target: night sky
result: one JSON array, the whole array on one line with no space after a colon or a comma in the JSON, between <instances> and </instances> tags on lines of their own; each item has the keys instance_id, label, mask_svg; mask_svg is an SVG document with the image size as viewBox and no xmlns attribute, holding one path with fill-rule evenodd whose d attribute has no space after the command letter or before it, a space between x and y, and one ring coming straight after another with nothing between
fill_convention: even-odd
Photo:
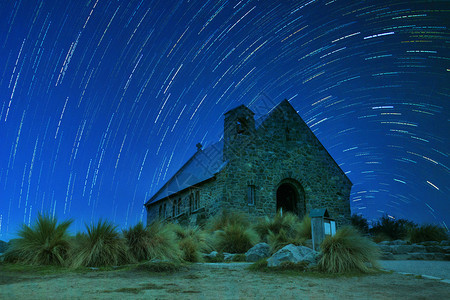
<instances>
[{"instance_id":1,"label":"night sky","mask_svg":"<svg viewBox=\"0 0 450 300\"><path fill-rule=\"evenodd\" d=\"M450 6L448 1L313 1L287 0L241 1L57 0L1 0L0 5L0 240L10 240L23 222L30 224L39 212L47 212L61 219L73 218L72 232L84 229L84 224L107 218L123 228L145 219L144 203L195 153L198 141L206 146L217 141L223 133L223 113L241 104L247 105L259 118L283 99L288 99L354 184L350 200L353 213L359 213L372 220L386 213L393 217L448 226L450 221L449 189L450 85Z\"/></svg>"}]
</instances>

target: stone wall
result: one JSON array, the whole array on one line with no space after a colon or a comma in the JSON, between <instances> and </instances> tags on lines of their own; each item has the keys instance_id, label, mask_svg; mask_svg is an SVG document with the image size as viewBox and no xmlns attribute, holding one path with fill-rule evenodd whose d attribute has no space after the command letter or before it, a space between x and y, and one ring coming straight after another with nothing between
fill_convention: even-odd
<instances>
[{"instance_id":1,"label":"stone wall","mask_svg":"<svg viewBox=\"0 0 450 300\"><path fill-rule=\"evenodd\" d=\"M224 153L227 163L225 167L216 175L214 179L152 205L148 209L148 221L158 216L159 205L166 203L166 215L172 216L172 200L181 198L183 202L183 209L181 214L175 218L185 220L189 223L198 223L198 213L189 213L189 194L196 190L200 190L200 202L201 212L206 218L213 215L222 209L237 210L249 213L251 217L266 216L274 216L276 212L277 190L281 183L286 182L293 186L298 192L302 200L297 207L300 218L314 208L327 208L331 217L336 219L338 225L349 224L350 216L350 192L352 184L350 181L289 103L284 100L259 127L255 129L255 122L248 119L254 115L245 107L239 107L227 114L225 120L225 134ZM248 192L249 186L255 186L255 204L249 204Z\"/></svg>"}]
</instances>

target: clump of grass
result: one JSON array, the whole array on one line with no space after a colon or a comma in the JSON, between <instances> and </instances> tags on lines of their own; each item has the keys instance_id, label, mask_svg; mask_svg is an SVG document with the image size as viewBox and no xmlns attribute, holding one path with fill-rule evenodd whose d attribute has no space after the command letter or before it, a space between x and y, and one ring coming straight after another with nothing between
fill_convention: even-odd
<instances>
[{"instance_id":1,"label":"clump of grass","mask_svg":"<svg viewBox=\"0 0 450 300\"><path fill-rule=\"evenodd\" d=\"M436 225L426 224L428 225L424 225L410 229L408 233L408 238L411 243L416 243L428 241L437 241L439 242L448 238L447 231L442 227Z\"/></svg>"},{"instance_id":2,"label":"clump of grass","mask_svg":"<svg viewBox=\"0 0 450 300\"><path fill-rule=\"evenodd\" d=\"M216 231L214 235L215 239L216 248L222 252L237 253L244 253L256 244L259 240L258 234L250 227L245 227L239 224L230 224L225 226L223 230Z\"/></svg>"},{"instance_id":3,"label":"clump of grass","mask_svg":"<svg viewBox=\"0 0 450 300\"><path fill-rule=\"evenodd\" d=\"M89 267L116 266L134 261L130 253L125 240L120 235L115 226L109 222L100 220L97 225L87 226L87 234L82 234L78 235L74 249L72 264L73 267L78 267L82 266Z\"/></svg>"},{"instance_id":4,"label":"clump of grass","mask_svg":"<svg viewBox=\"0 0 450 300\"><path fill-rule=\"evenodd\" d=\"M248 267L249 270L254 271L267 271L268 269L268 264L267 259L262 259L252 264Z\"/></svg>"},{"instance_id":5,"label":"clump of grass","mask_svg":"<svg viewBox=\"0 0 450 300\"><path fill-rule=\"evenodd\" d=\"M366 263L370 263L374 267L378 267L377 260L379 257L379 251L376 245L372 241L367 238L362 236L357 230L352 227L346 226L348 227L343 227L337 231L335 236L329 236L325 238L321 245L321 258L318 263L319 270L331 273L341 273L354 271L365 272L370 272L371 270Z\"/></svg>"},{"instance_id":6,"label":"clump of grass","mask_svg":"<svg viewBox=\"0 0 450 300\"><path fill-rule=\"evenodd\" d=\"M307 215L300 221L297 215L290 213L285 213L283 214L277 213L274 218L265 218L260 220L254 227L260 238L271 246L271 252L273 253L285 246L289 244L302 245L304 241L311 238L311 220Z\"/></svg>"},{"instance_id":7,"label":"clump of grass","mask_svg":"<svg viewBox=\"0 0 450 300\"><path fill-rule=\"evenodd\" d=\"M244 262L246 261L246 257L245 254L236 254L232 259L233 262Z\"/></svg>"},{"instance_id":8,"label":"clump of grass","mask_svg":"<svg viewBox=\"0 0 450 300\"><path fill-rule=\"evenodd\" d=\"M135 225L135 226L123 231L123 234L126 240L130 252L134 257L138 261L146 260L150 259L150 252L149 247L150 241L150 235L148 230L144 226L141 222Z\"/></svg>"},{"instance_id":9,"label":"clump of grass","mask_svg":"<svg viewBox=\"0 0 450 300\"><path fill-rule=\"evenodd\" d=\"M193 262L197 262L202 261L202 257L201 253L203 253L214 250L213 248L205 232L204 232L198 227L183 227L177 224L172 224L171 228L174 232L177 238L182 254L182 258L186 261Z\"/></svg>"},{"instance_id":10,"label":"clump of grass","mask_svg":"<svg viewBox=\"0 0 450 300\"><path fill-rule=\"evenodd\" d=\"M5 261L10 262L19 262L31 265L65 265L69 255L70 245L67 231L73 220L67 220L58 224L57 219L47 215L43 215L39 214L35 223L30 227L24 224L18 234L20 238L14 240L5 255Z\"/></svg>"},{"instance_id":11,"label":"clump of grass","mask_svg":"<svg viewBox=\"0 0 450 300\"><path fill-rule=\"evenodd\" d=\"M172 228L171 224L165 224L160 221L155 221L146 227L141 223L139 223L133 227L124 231L124 235L127 241L130 251L137 261L155 259L180 260L182 255L178 246L176 235Z\"/></svg>"},{"instance_id":12,"label":"clump of grass","mask_svg":"<svg viewBox=\"0 0 450 300\"><path fill-rule=\"evenodd\" d=\"M239 225L243 227L249 227L250 223L247 215L241 212L228 210L224 210L211 218L206 222L205 227L207 231L212 232L219 230L223 230L226 227L230 225Z\"/></svg>"}]
</instances>

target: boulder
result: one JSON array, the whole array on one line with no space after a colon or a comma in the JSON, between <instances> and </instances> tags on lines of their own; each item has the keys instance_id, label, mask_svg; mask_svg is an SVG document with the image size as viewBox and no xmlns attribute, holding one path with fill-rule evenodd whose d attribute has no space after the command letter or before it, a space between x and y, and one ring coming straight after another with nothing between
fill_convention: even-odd
<instances>
[{"instance_id":1,"label":"boulder","mask_svg":"<svg viewBox=\"0 0 450 300\"><path fill-rule=\"evenodd\" d=\"M232 261L233 259L236 255L237 254L233 254L224 252L223 254L224 256L224 261Z\"/></svg>"},{"instance_id":2,"label":"boulder","mask_svg":"<svg viewBox=\"0 0 450 300\"><path fill-rule=\"evenodd\" d=\"M302 246L297 246L290 244L286 246L279 250L268 259L268 267L276 267L280 266L282 262L291 262L293 263L308 262L308 264L317 264L317 259L318 253L310 248Z\"/></svg>"},{"instance_id":3,"label":"boulder","mask_svg":"<svg viewBox=\"0 0 450 300\"><path fill-rule=\"evenodd\" d=\"M402 240L393 240L395 241L391 241L390 244L391 245L406 245L410 244L406 241Z\"/></svg>"},{"instance_id":4,"label":"boulder","mask_svg":"<svg viewBox=\"0 0 450 300\"><path fill-rule=\"evenodd\" d=\"M250 249L245 253L247 263L248 262L255 262L262 259L269 257L270 257L270 246L266 243L258 243Z\"/></svg>"},{"instance_id":5,"label":"boulder","mask_svg":"<svg viewBox=\"0 0 450 300\"><path fill-rule=\"evenodd\" d=\"M208 254L204 254L204 258L211 259L213 259L217 257L218 253L217 251L212 251L212 252Z\"/></svg>"},{"instance_id":6,"label":"boulder","mask_svg":"<svg viewBox=\"0 0 450 300\"><path fill-rule=\"evenodd\" d=\"M443 246L450 246L450 240L444 240L440 242L440 245Z\"/></svg>"},{"instance_id":7,"label":"boulder","mask_svg":"<svg viewBox=\"0 0 450 300\"><path fill-rule=\"evenodd\" d=\"M414 244L412 245L393 245L392 248L392 253L395 254L403 254L419 252L421 253L426 252L426 250L425 246L421 245Z\"/></svg>"},{"instance_id":8,"label":"boulder","mask_svg":"<svg viewBox=\"0 0 450 300\"><path fill-rule=\"evenodd\" d=\"M395 260L395 259L394 255L390 252L381 252L381 254L380 259L383 260Z\"/></svg>"},{"instance_id":9,"label":"boulder","mask_svg":"<svg viewBox=\"0 0 450 300\"><path fill-rule=\"evenodd\" d=\"M378 248L379 248L381 252L392 252L392 247L388 245L384 244L380 244L382 243L378 244Z\"/></svg>"},{"instance_id":10,"label":"boulder","mask_svg":"<svg viewBox=\"0 0 450 300\"><path fill-rule=\"evenodd\" d=\"M439 242L435 241L426 241L422 242L418 243L418 244L426 246L430 246L439 245Z\"/></svg>"}]
</instances>

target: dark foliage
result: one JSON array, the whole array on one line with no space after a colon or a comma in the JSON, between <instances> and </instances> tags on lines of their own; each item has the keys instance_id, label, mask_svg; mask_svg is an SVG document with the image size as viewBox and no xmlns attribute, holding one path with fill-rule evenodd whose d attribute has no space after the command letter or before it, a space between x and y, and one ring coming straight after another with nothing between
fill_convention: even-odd
<instances>
[{"instance_id":1,"label":"dark foliage","mask_svg":"<svg viewBox=\"0 0 450 300\"><path fill-rule=\"evenodd\" d=\"M442 227L436 225L426 224L428 225L423 225L418 227L412 228L409 230L408 235L410 242L415 243L423 242L428 241L437 241L439 242L448 238L448 234L446 230Z\"/></svg>"},{"instance_id":2,"label":"dark foliage","mask_svg":"<svg viewBox=\"0 0 450 300\"><path fill-rule=\"evenodd\" d=\"M377 236L383 236L387 239L392 240L404 239L407 237L408 231L416 226L413 222L403 219L395 219L391 218L387 215L384 215L369 231L372 235Z\"/></svg>"},{"instance_id":3,"label":"dark foliage","mask_svg":"<svg viewBox=\"0 0 450 300\"><path fill-rule=\"evenodd\" d=\"M369 232L369 228L368 223L366 218L365 218L361 215L353 214L351 217L351 225L355 228L359 230L362 234L368 234Z\"/></svg>"}]
</instances>

